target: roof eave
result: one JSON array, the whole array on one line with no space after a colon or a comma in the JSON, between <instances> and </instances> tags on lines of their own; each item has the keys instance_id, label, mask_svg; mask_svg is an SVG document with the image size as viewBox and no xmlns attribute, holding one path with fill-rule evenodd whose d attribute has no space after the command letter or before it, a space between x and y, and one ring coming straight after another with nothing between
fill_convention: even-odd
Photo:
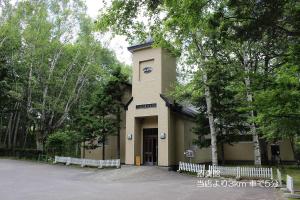
<instances>
[{"instance_id":1,"label":"roof eave","mask_svg":"<svg viewBox=\"0 0 300 200\"><path fill-rule=\"evenodd\" d=\"M163 95L161 93L160 96L165 102L167 107L168 107L174 112L176 112L186 116L193 119L196 119L197 114L195 113L189 112L186 110L182 109L182 106L178 106L177 104L177 106L173 103L169 101L170 100Z\"/></svg>"},{"instance_id":2,"label":"roof eave","mask_svg":"<svg viewBox=\"0 0 300 200\"><path fill-rule=\"evenodd\" d=\"M153 41L149 41L151 42L147 42L145 43L132 46L131 46L127 48L129 52L130 51L132 53L135 51L140 50L151 47L153 43Z\"/></svg>"}]
</instances>

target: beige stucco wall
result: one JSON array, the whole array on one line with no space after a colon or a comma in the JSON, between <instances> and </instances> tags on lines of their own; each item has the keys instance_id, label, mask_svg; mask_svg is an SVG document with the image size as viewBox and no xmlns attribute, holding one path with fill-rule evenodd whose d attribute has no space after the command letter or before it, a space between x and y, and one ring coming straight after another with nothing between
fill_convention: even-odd
<instances>
[{"instance_id":1,"label":"beige stucco wall","mask_svg":"<svg viewBox=\"0 0 300 200\"><path fill-rule=\"evenodd\" d=\"M224 147L225 156L225 160L239 160L250 161L254 159L253 153L253 144L250 142L242 142L240 143L234 143L233 145L225 144Z\"/></svg>"},{"instance_id":2,"label":"beige stucco wall","mask_svg":"<svg viewBox=\"0 0 300 200\"><path fill-rule=\"evenodd\" d=\"M125 163L125 151L126 151L125 147L126 131L126 113L124 109L121 114L120 132L120 159L121 163Z\"/></svg>"},{"instance_id":3,"label":"beige stucco wall","mask_svg":"<svg viewBox=\"0 0 300 200\"><path fill-rule=\"evenodd\" d=\"M168 149L169 165L175 165L177 164L176 153L176 147L177 149L176 142L176 134L175 130L176 122L176 117L173 112L170 111L169 114L169 131L168 138L169 136L168 145Z\"/></svg>"},{"instance_id":4,"label":"beige stucco wall","mask_svg":"<svg viewBox=\"0 0 300 200\"><path fill-rule=\"evenodd\" d=\"M176 60L167 50L163 49L161 49L161 58L162 66L163 66L161 70L161 92L162 94L166 94L172 87L176 82Z\"/></svg>"},{"instance_id":5,"label":"beige stucco wall","mask_svg":"<svg viewBox=\"0 0 300 200\"><path fill-rule=\"evenodd\" d=\"M134 164L134 147L135 129L135 120L136 120L134 116L132 102L131 105L130 104L126 113L126 121L125 146L126 151L125 152L125 164ZM130 133L132 135L132 139L130 140L127 138Z\"/></svg>"},{"instance_id":6,"label":"beige stucco wall","mask_svg":"<svg viewBox=\"0 0 300 200\"><path fill-rule=\"evenodd\" d=\"M210 147L206 148L202 148L200 149L196 144L195 146L194 141L198 139L198 137L194 132L193 134L193 129L196 125L194 121L190 120L186 120L185 122L186 130L186 135L189 135L189 142L187 142L187 149L193 149L195 153L194 152L195 156L192 160L192 162L197 163L202 163L211 162L211 149Z\"/></svg>"},{"instance_id":7,"label":"beige stucco wall","mask_svg":"<svg viewBox=\"0 0 300 200\"><path fill-rule=\"evenodd\" d=\"M176 162L178 163L180 161L185 161L184 150L185 152L185 144L184 146L185 141L184 124L184 120L178 116L176 116L175 126L176 142L176 146L175 150L176 154Z\"/></svg>"},{"instance_id":8,"label":"beige stucco wall","mask_svg":"<svg viewBox=\"0 0 300 200\"><path fill-rule=\"evenodd\" d=\"M234 143L233 145L225 144L224 146L225 156L225 160L236 160L251 161L254 159L253 152L253 143L251 142L240 142L238 143ZM279 142L280 150L280 156L282 161L294 161L292 149L290 144L288 140L284 140ZM271 148L269 143L268 148L268 157L270 161L271 159Z\"/></svg>"},{"instance_id":9,"label":"beige stucco wall","mask_svg":"<svg viewBox=\"0 0 300 200\"><path fill-rule=\"evenodd\" d=\"M165 133L166 135L166 139L158 139L158 165L161 166L168 166L172 164L170 159L169 156L169 143L171 140L172 135L171 131L170 118L170 110L166 107L164 102L160 102L160 107L164 107L163 108L159 110L158 121L158 135L162 134L160 133Z\"/></svg>"},{"instance_id":10,"label":"beige stucco wall","mask_svg":"<svg viewBox=\"0 0 300 200\"><path fill-rule=\"evenodd\" d=\"M175 128L176 140L175 144L176 144L175 150L176 154L175 159L175 163L173 164L178 164L179 161L182 161L189 162L189 159L183 154L186 150L190 149L194 150L194 158L192 158L192 162L197 163L201 163L210 162L211 160L211 152L210 148L198 148L193 142L196 138L197 140L197 135L193 133L193 129L196 125L194 121L190 118L189 118L176 114L176 118L174 126Z\"/></svg>"},{"instance_id":11,"label":"beige stucco wall","mask_svg":"<svg viewBox=\"0 0 300 200\"><path fill-rule=\"evenodd\" d=\"M117 157L117 137L115 136L109 136L109 137L105 146L105 159L116 159ZM102 156L102 147L99 147L95 149L89 149L81 150L81 157L83 158L92 159L96 159L98 160L103 159Z\"/></svg>"}]
</instances>

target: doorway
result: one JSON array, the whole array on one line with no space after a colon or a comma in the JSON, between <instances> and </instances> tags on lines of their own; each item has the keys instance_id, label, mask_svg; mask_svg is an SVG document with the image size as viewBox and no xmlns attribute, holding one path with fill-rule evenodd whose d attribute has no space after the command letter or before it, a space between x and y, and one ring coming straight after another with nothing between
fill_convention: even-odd
<instances>
[{"instance_id":1,"label":"doorway","mask_svg":"<svg viewBox=\"0 0 300 200\"><path fill-rule=\"evenodd\" d=\"M143 161L144 165L157 165L158 149L158 129L156 128L145 128L147 129L143 129Z\"/></svg>"}]
</instances>

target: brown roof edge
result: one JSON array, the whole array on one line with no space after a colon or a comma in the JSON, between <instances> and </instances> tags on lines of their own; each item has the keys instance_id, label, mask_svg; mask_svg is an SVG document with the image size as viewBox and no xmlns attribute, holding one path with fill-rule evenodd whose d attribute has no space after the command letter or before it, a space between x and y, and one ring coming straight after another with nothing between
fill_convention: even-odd
<instances>
[{"instance_id":1,"label":"brown roof edge","mask_svg":"<svg viewBox=\"0 0 300 200\"><path fill-rule=\"evenodd\" d=\"M160 94L160 96L165 102L167 107L168 107L173 111L184 115L191 118L195 119L198 113L187 107L184 107L183 105L173 102L166 97L162 94Z\"/></svg>"},{"instance_id":2,"label":"brown roof edge","mask_svg":"<svg viewBox=\"0 0 300 200\"><path fill-rule=\"evenodd\" d=\"M124 109L127 110L128 110L128 107L133 100L133 97L131 97L128 102L124 105Z\"/></svg>"},{"instance_id":3,"label":"brown roof edge","mask_svg":"<svg viewBox=\"0 0 300 200\"><path fill-rule=\"evenodd\" d=\"M141 44L131 46L127 48L129 52L130 51L132 53L137 50L139 50L151 47L153 43L153 41L151 41Z\"/></svg>"}]
</instances>

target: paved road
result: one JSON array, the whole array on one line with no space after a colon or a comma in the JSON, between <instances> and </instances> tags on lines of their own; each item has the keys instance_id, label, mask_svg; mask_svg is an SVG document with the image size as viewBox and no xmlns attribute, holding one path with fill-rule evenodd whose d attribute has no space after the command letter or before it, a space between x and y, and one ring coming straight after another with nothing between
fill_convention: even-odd
<instances>
[{"instance_id":1,"label":"paved road","mask_svg":"<svg viewBox=\"0 0 300 200\"><path fill-rule=\"evenodd\" d=\"M170 172L163 168L153 167L142 167L124 166L120 169L104 169L102 170L90 168L79 168L70 166L41 164L33 162L4 159L0 159L0 199L7 200L108 200L112 199L121 200L148 200L169 200L185 199L188 200L268 200L274 200L279 199L276 190L256 187L240 188L226 188L222 187L216 188L204 188L197 187L198 178L183 175L175 172Z\"/></svg>"}]
</instances>

